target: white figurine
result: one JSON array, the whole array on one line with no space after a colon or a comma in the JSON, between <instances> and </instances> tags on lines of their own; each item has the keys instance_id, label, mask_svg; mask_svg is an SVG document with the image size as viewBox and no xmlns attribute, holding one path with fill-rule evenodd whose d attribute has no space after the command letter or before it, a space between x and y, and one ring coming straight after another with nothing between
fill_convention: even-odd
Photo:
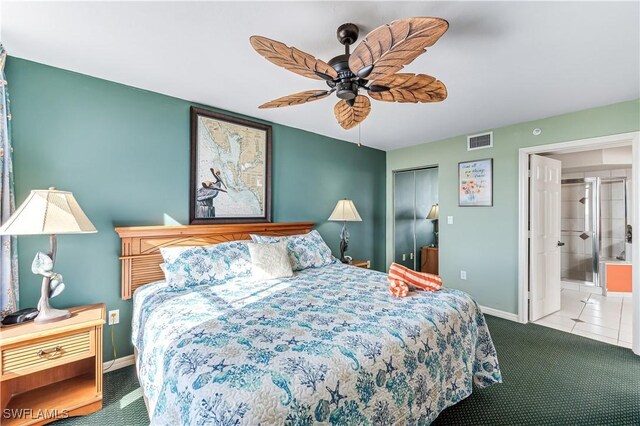
<instances>
[{"instance_id":1,"label":"white figurine","mask_svg":"<svg viewBox=\"0 0 640 426\"><path fill-rule=\"evenodd\" d=\"M32 264L32 273L42 275L49 279L49 298L55 297L63 292L65 288L62 275L52 271L53 265L53 260L46 254L39 251L36 255Z\"/></svg>"}]
</instances>

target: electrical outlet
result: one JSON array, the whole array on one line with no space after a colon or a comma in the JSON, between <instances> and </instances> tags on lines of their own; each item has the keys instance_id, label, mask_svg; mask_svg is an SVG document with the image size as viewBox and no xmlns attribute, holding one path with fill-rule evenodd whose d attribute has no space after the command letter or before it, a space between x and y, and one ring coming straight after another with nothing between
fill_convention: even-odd
<instances>
[{"instance_id":1,"label":"electrical outlet","mask_svg":"<svg viewBox=\"0 0 640 426\"><path fill-rule=\"evenodd\" d=\"M119 323L119 310L113 310L108 312L108 324L110 325L114 325Z\"/></svg>"},{"instance_id":2,"label":"electrical outlet","mask_svg":"<svg viewBox=\"0 0 640 426\"><path fill-rule=\"evenodd\" d=\"M452 225L454 223L454 219L453 216L447 216L447 224Z\"/></svg>"},{"instance_id":3,"label":"electrical outlet","mask_svg":"<svg viewBox=\"0 0 640 426\"><path fill-rule=\"evenodd\" d=\"M467 275L466 271L462 270L460 272L460 278L461 280L465 280L467 279Z\"/></svg>"}]
</instances>

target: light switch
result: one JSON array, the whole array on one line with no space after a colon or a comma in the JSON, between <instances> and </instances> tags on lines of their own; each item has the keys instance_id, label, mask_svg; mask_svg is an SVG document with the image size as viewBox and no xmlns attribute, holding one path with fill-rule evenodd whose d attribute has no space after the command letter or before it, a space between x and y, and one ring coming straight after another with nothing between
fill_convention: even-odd
<instances>
[{"instance_id":1,"label":"light switch","mask_svg":"<svg viewBox=\"0 0 640 426\"><path fill-rule=\"evenodd\" d=\"M447 224L452 225L454 222L453 216L447 216Z\"/></svg>"}]
</instances>

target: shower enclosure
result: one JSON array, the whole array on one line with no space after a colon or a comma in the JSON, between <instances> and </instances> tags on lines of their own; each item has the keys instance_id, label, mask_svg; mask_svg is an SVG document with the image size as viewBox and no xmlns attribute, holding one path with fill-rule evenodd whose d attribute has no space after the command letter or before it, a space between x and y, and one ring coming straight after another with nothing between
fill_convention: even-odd
<instances>
[{"instance_id":1,"label":"shower enclosure","mask_svg":"<svg viewBox=\"0 0 640 426\"><path fill-rule=\"evenodd\" d=\"M610 178L588 177L577 179L563 179L561 194L561 242L562 246L561 275L562 281L577 281L581 283L601 287L600 261L604 259L614 259L625 260L625 232L627 225L627 210L626 177Z\"/></svg>"},{"instance_id":2,"label":"shower enclosure","mask_svg":"<svg viewBox=\"0 0 640 426\"><path fill-rule=\"evenodd\" d=\"M598 178L584 178L580 179L565 179L561 181L562 186L561 193L561 242L565 244L562 246L561 277L562 281L570 281L591 282L595 285L599 285L599 260L600 256L599 231L599 202L600 182Z\"/></svg>"}]
</instances>

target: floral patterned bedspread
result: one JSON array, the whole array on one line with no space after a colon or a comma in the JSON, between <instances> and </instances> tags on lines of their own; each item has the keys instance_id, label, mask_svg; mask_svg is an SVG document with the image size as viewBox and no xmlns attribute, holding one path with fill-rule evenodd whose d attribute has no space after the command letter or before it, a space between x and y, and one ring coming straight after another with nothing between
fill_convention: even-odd
<instances>
[{"instance_id":1,"label":"floral patterned bedspread","mask_svg":"<svg viewBox=\"0 0 640 426\"><path fill-rule=\"evenodd\" d=\"M203 285L176 291L161 282L140 287L134 295L133 342L138 351L138 371L141 384L148 401L152 425L372 425L428 425L442 410L472 394L472 381L480 388L502 381L494 346L483 316L477 305L465 292L449 289L433 292L414 292L409 297L398 299L390 296L385 274L335 263L325 267L300 271L292 278L255 283L249 278L232 279L219 285Z\"/></svg>"}]
</instances>

